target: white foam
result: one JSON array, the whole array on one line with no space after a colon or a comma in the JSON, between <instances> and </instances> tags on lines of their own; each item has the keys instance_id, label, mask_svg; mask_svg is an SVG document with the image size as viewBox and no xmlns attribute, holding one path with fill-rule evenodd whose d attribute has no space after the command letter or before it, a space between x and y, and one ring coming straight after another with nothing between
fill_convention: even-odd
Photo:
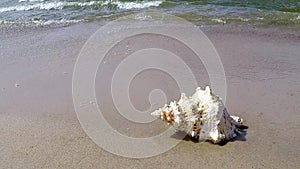
<instances>
[{"instance_id":1,"label":"white foam","mask_svg":"<svg viewBox=\"0 0 300 169\"><path fill-rule=\"evenodd\" d=\"M128 9L126 10L133 9L139 9L151 7L156 7L160 5L163 1L152 1L132 2L123 2L115 0L98 1L82 2L63 2L59 1L51 2L42 2L45 0L19 0L19 2L39 2L41 3L25 4L8 7L4 7L0 8L0 13L2 12L17 11L26 11L36 9L44 10L57 9L62 9L67 6L77 5L82 7L87 6L91 6L97 4L103 5L107 5L111 4L116 5L120 9Z\"/></svg>"},{"instance_id":2,"label":"white foam","mask_svg":"<svg viewBox=\"0 0 300 169\"><path fill-rule=\"evenodd\" d=\"M160 5L163 1L157 1L141 2L124 2L116 1L112 1L112 5L113 4L117 5L118 8L123 9L128 9L126 10L133 9L140 9L152 7L156 7Z\"/></svg>"},{"instance_id":3,"label":"white foam","mask_svg":"<svg viewBox=\"0 0 300 169\"><path fill-rule=\"evenodd\" d=\"M25 25L30 26L34 25L39 26L58 25L65 25L77 23L85 21L83 20L73 20L61 19L59 20L35 20L22 22L16 21L18 22L10 21L0 20L0 24L9 25Z\"/></svg>"},{"instance_id":4,"label":"white foam","mask_svg":"<svg viewBox=\"0 0 300 169\"><path fill-rule=\"evenodd\" d=\"M243 18L239 17L239 18L241 21L246 22L250 21L250 19L248 18Z\"/></svg>"},{"instance_id":5,"label":"white foam","mask_svg":"<svg viewBox=\"0 0 300 169\"><path fill-rule=\"evenodd\" d=\"M260 20L264 20L264 17L258 17L255 19Z\"/></svg>"},{"instance_id":6,"label":"white foam","mask_svg":"<svg viewBox=\"0 0 300 169\"><path fill-rule=\"evenodd\" d=\"M26 11L34 9L48 10L53 9L61 9L65 7L66 6L78 5L79 6L90 6L100 2L95 1L91 1L89 2L53 2L39 3L24 5L20 5L9 7L0 8L0 12L17 11ZM32 1L38 1L36 0L29 0Z\"/></svg>"},{"instance_id":7,"label":"white foam","mask_svg":"<svg viewBox=\"0 0 300 169\"><path fill-rule=\"evenodd\" d=\"M19 2L44 2L44 0L19 0Z\"/></svg>"},{"instance_id":8,"label":"white foam","mask_svg":"<svg viewBox=\"0 0 300 169\"><path fill-rule=\"evenodd\" d=\"M45 10L54 9L61 9L63 8L65 3L63 2L49 2L47 3L39 3L27 5L19 5L10 7L6 7L0 8L0 12L19 11L26 11L34 9L41 9Z\"/></svg>"},{"instance_id":9,"label":"white foam","mask_svg":"<svg viewBox=\"0 0 300 169\"><path fill-rule=\"evenodd\" d=\"M70 2L67 4L65 5L71 6L69 5L74 5L83 6L81 7L86 6L90 6L96 4L101 4L101 2L97 1L91 1L89 2Z\"/></svg>"},{"instance_id":10,"label":"white foam","mask_svg":"<svg viewBox=\"0 0 300 169\"><path fill-rule=\"evenodd\" d=\"M221 19L215 18L217 19L213 19L211 20L219 23L226 24L226 21Z\"/></svg>"},{"instance_id":11,"label":"white foam","mask_svg":"<svg viewBox=\"0 0 300 169\"><path fill-rule=\"evenodd\" d=\"M47 25L51 25L56 24L54 25L59 24L71 24L81 22L84 20L70 20L63 19L59 20L55 20L41 21L35 24L40 25L45 25L43 26Z\"/></svg>"}]
</instances>

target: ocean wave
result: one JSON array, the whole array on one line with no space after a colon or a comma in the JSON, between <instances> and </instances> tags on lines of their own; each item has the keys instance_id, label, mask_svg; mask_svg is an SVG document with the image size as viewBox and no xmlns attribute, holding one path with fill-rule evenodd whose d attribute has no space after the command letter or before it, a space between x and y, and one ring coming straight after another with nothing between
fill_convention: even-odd
<instances>
[{"instance_id":1,"label":"ocean wave","mask_svg":"<svg viewBox=\"0 0 300 169\"><path fill-rule=\"evenodd\" d=\"M73 20L61 19L59 20L34 20L22 22L14 21L10 21L0 20L0 25L3 26L52 26L50 25L59 26L63 26L77 23L85 21L83 20Z\"/></svg>"},{"instance_id":2,"label":"ocean wave","mask_svg":"<svg viewBox=\"0 0 300 169\"><path fill-rule=\"evenodd\" d=\"M116 1L112 0L102 1L97 1L81 2L63 1L47 2L43 2L43 0L19 0L19 2L41 2L39 3L28 4L24 4L8 7L4 7L0 8L0 13L4 12L17 11L27 11L35 9L42 10L49 10L53 9L58 10L62 9L66 7L75 6L85 7L87 6L98 5L102 6L115 5L120 9L124 9L128 10L133 9L140 9L159 6L163 1L151 1L131 2L124 2L116 0Z\"/></svg>"},{"instance_id":3,"label":"ocean wave","mask_svg":"<svg viewBox=\"0 0 300 169\"><path fill-rule=\"evenodd\" d=\"M44 0L20 0L17 2L44 2Z\"/></svg>"},{"instance_id":4,"label":"ocean wave","mask_svg":"<svg viewBox=\"0 0 300 169\"><path fill-rule=\"evenodd\" d=\"M162 4L163 1L153 1L137 2L124 2L116 1L111 3L117 5L118 8L121 9L128 9L126 10L133 9L140 9L152 7L157 7L161 4Z\"/></svg>"},{"instance_id":5,"label":"ocean wave","mask_svg":"<svg viewBox=\"0 0 300 169\"><path fill-rule=\"evenodd\" d=\"M226 24L227 23L226 20L223 20L219 18L212 18L211 20L218 23Z\"/></svg>"},{"instance_id":6,"label":"ocean wave","mask_svg":"<svg viewBox=\"0 0 300 169\"><path fill-rule=\"evenodd\" d=\"M197 24L235 24L272 25L300 25L300 17L299 13L291 12L285 12L274 10L260 10L251 6L247 7L235 6L222 6L208 3L206 4L193 3L192 5L183 3L184 2L193 2L189 0L182 1L164 0L138 0L134 1L128 0L48 0L19 0L11 1L7 0L7 3L0 3L0 28L3 25L38 25L70 25L79 22L84 21L88 22L97 20L104 21L110 21L124 15L130 14L141 9L153 10L178 16ZM212 0L212 2L218 2L216 1Z\"/></svg>"},{"instance_id":7,"label":"ocean wave","mask_svg":"<svg viewBox=\"0 0 300 169\"><path fill-rule=\"evenodd\" d=\"M45 26L48 25L65 25L77 23L84 21L85 20L72 20L62 19L60 20L50 20L44 21L46 20L38 21L33 21L34 24L39 25Z\"/></svg>"},{"instance_id":8,"label":"ocean wave","mask_svg":"<svg viewBox=\"0 0 300 169\"><path fill-rule=\"evenodd\" d=\"M46 3L39 3L27 5L19 5L8 7L4 7L0 8L0 14L1 12L18 11L28 11L34 9L50 10L51 9L62 9L64 7L65 3L63 2L50 2Z\"/></svg>"}]
</instances>

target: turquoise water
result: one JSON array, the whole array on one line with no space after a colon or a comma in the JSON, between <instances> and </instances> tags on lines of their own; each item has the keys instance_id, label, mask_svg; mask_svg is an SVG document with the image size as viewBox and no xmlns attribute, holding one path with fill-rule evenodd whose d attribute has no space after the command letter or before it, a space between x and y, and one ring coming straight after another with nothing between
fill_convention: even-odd
<instances>
[{"instance_id":1,"label":"turquoise water","mask_svg":"<svg viewBox=\"0 0 300 169\"><path fill-rule=\"evenodd\" d=\"M194 22L209 24L225 24L236 23L284 25L296 25L300 24L300 0L197 0L137 0L53 0L0 0L0 25L63 25L94 20L111 20L123 15L133 12L147 10L177 15Z\"/></svg>"}]
</instances>

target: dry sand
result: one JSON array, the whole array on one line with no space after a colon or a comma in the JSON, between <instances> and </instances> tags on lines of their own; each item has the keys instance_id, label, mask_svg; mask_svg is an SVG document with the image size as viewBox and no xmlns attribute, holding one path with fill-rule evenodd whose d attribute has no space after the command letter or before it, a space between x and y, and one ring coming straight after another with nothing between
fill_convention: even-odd
<instances>
[{"instance_id":1,"label":"dry sand","mask_svg":"<svg viewBox=\"0 0 300 169\"><path fill-rule=\"evenodd\" d=\"M93 32L98 29L99 23L86 23L63 28L10 31L2 31L0 35L0 80L0 168L296 168L300 166L299 158L300 154L300 118L299 114L300 108L300 33L288 33L282 30L268 29L261 29L243 26L238 28L228 26L203 27L204 31L214 44L220 55L226 72L228 92L226 105L230 113L243 117L248 128L245 139L239 139L222 146L205 143L199 144L187 139L181 142L171 150L161 155L145 159L133 159L125 158L108 153L99 147L85 134L78 121L73 107L72 96L72 74L75 62L81 47Z\"/></svg>"}]
</instances>

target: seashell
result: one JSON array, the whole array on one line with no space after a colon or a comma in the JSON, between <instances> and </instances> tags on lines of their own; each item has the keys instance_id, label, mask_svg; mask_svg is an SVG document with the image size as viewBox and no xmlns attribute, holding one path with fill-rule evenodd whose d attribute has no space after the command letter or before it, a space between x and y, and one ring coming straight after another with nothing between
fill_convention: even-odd
<instances>
[{"instance_id":1,"label":"seashell","mask_svg":"<svg viewBox=\"0 0 300 169\"><path fill-rule=\"evenodd\" d=\"M200 141L210 141L213 143L219 143L223 141L227 141L233 139L239 133L239 129L242 125L243 119L239 117L229 115L223 103L221 98L214 94L208 86L203 91L199 86L191 97L187 97L183 92L179 101L173 101L161 108L151 113L155 117L173 126L177 130L184 131L190 136L196 138Z\"/></svg>"}]
</instances>

